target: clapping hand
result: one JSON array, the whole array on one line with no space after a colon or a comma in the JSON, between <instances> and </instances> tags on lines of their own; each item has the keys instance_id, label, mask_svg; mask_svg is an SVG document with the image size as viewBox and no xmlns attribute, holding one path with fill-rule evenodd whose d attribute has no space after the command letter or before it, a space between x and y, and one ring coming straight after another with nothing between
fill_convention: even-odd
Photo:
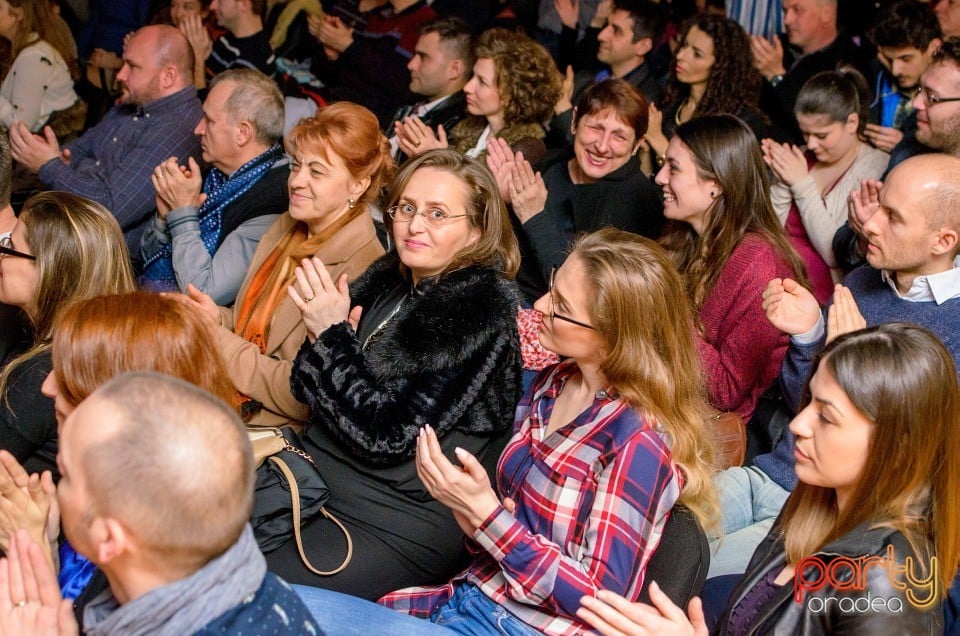
<instances>
[{"instance_id":1,"label":"clapping hand","mask_svg":"<svg viewBox=\"0 0 960 636\"><path fill-rule=\"evenodd\" d=\"M558 13L563 25L571 29L576 29L579 18L579 0L554 0L554 6Z\"/></svg>"},{"instance_id":2,"label":"clapping hand","mask_svg":"<svg viewBox=\"0 0 960 636\"><path fill-rule=\"evenodd\" d=\"M868 123L865 128L864 134L870 144L882 151L889 153L897 145L902 141L904 135L901 130L891 127L886 127L876 124Z\"/></svg>"},{"instance_id":3,"label":"clapping hand","mask_svg":"<svg viewBox=\"0 0 960 636\"><path fill-rule=\"evenodd\" d=\"M417 116L409 116L395 123L395 135L398 141L398 146L409 158L428 150L445 148L449 146L446 133L442 125L438 125L436 133Z\"/></svg>"},{"instance_id":4,"label":"clapping hand","mask_svg":"<svg viewBox=\"0 0 960 636\"><path fill-rule=\"evenodd\" d=\"M179 165L176 157L170 157L155 168L151 176L151 180L156 192L156 202L159 215L164 218L169 211L189 206L200 207L206 198L206 194L201 194L202 182L199 166L192 157L188 158L189 168Z\"/></svg>"},{"instance_id":5,"label":"clapping hand","mask_svg":"<svg viewBox=\"0 0 960 636\"><path fill-rule=\"evenodd\" d=\"M770 280L762 294L762 306L770 323L781 331L790 335L798 335L806 333L815 327L821 316L819 305L811 292L792 279L777 279Z\"/></svg>"},{"instance_id":6,"label":"clapping hand","mask_svg":"<svg viewBox=\"0 0 960 636\"><path fill-rule=\"evenodd\" d=\"M303 260L300 267L295 269L296 284L288 286L288 293L295 305L299 308L311 342L315 341L318 335L334 324L346 321L356 330L360 319L362 308L358 306L351 311L347 275L343 274L335 284L321 260L316 257Z\"/></svg>"},{"instance_id":7,"label":"clapping hand","mask_svg":"<svg viewBox=\"0 0 960 636\"><path fill-rule=\"evenodd\" d=\"M862 180L860 188L852 191L848 199L848 219L851 227L859 236L864 237L864 223L880 208L879 199L880 190L883 183L875 179Z\"/></svg>"},{"instance_id":8,"label":"clapping hand","mask_svg":"<svg viewBox=\"0 0 960 636\"><path fill-rule=\"evenodd\" d=\"M45 556L54 564L53 551L59 536L60 524L59 507L56 495L56 488L50 471L44 471L43 475L35 474L29 475L13 455L5 450L0 450L0 550L7 551L10 539L17 530L23 530L42 547Z\"/></svg>"},{"instance_id":9,"label":"clapping hand","mask_svg":"<svg viewBox=\"0 0 960 636\"><path fill-rule=\"evenodd\" d=\"M78 634L78 626L73 614L72 600L61 598L60 590L53 572L40 549L23 530L12 536L5 558L0 559L0 634L15 634L19 636L73 636Z\"/></svg>"},{"instance_id":10,"label":"clapping hand","mask_svg":"<svg viewBox=\"0 0 960 636\"><path fill-rule=\"evenodd\" d=\"M644 636L651 634L674 636L706 636L708 632L700 598L695 597L689 602L687 615L673 603L659 587L655 581L651 581L649 588L650 599L654 606L638 602L634 603L620 595L607 590L598 591L597 597L584 596L581 600L581 607L577 612L577 616L604 636Z\"/></svg>"},{"instance_id":11,"label":"clapping hand","mask_svg":"<svg viewBox=\"0 0 960 636\"><path fill-rule=\"evenodd\" d=\"M572 97L574 92L575 76L572 66L568 65L562 81L560 96L554 108L555 114L559 115L572 109Z\"/></svg>"},{"instance_id":12,"label":"clapping hand","mask_svg":"<svg viewBox=\"0 0 960 636\"><path fill-rule=\"evenodd\" d=\"M347 49L354 41L352 28L343 23L341 19L336 16L326 15L321 18L321 22L318 31L317 39L324 47L327 52L334 51L334 58Z\"/></svg>"},{"instance_id":13,"label":"clapping hand","mask_svg":"<svg viewBox=\"0 0 960 636\"><path fill-rule=\"evenodd\" d=\"M516 156L506 141L501 138L493 138L488 141L486 163L496 180L501 195L507 204L511 204L510 191L513 169L516 161Z\"/></svg>"},{"instance_id":14,"label":"clapping hand","mask_svg":"<svg viewBox=\"0 0 960 636\"><path fill-rule=\"evenodd\" d=\"M764 160L779 180L788 186L792 186L806 177L809 173L806 158L803 151L799 147L789 144L781 144L768 138L761 141L761 145Z\"/></svg>"},{"instance_id":15,"label":"clapping hand","mask_svg":"<svg viewBox=\"0 0 960 636\"><path fill-rule=\"evenodd\" d=\"M834 288L833 301L828 311L826 334L826 342L828 343L841 334L847 333L866 328L866 320L860 312L851 291L842 285L838 284Z\"/></svg>"},{"instance_id":16,"label":"clapping hand","mask_svg":"<svg viewBox=\"0 0 960 636\"><path fill-rule=\"evenodd\" d=\"M753 59L753 65L762 76L769 81L774 77L786 73L783 62L784 52L780 39L775 35L770 41L760 35L755 35L750 37L750 46Z\"/></svg>"},{"instance_id":17,"label":"clapping hand","mask_svg":"<svg viewBox=\"0 0 960 636\"><path fill-rule=\"evenodd\" d=\"M212 50L213 44L208 32L199 15L189 15L184 18L179 25L179 29L187 39L194 53L195 58L195 62L203 62L208 58Z\"/></svg>"},{"instance_id":18,"label":"clapping hand","mask_svg":"<svg viewBox=\"0 0 960 636\"><path fill-rule=\"evenodd\" d=\"M509 185L513 211L522 224L528 221L544 210L548 193L541 172L534 172L529 162L524 159L522 153L518 152L511 171L511 177Z\"/></svg>"},{"instance_id":19,"label":"clapping hand","mask_svg":"<svg viewBox=\"0 0 960 636\"><path fill-rule=\"evenodd\" d=\"M22 121L12 122L9 130L12 155L15 160L31 171L35 173L48 161L59 158L69 163L69 154L61 153L58 141L50 126L45 126L43 130L43 136L33 134Z\"/></svg>"},{"instance_id":20,"label":"clapping hand","mask_svg":"<svg viewBox=\"0 0 960 636\"><path fill-rule=\"evenodd\" d=\"M455 449L455 453L462 466L457 468L444 454L434 430L428 425L421 428L417 442L416 465L418 475L429 493L436 499L451 509L462 530L469 536L496 510L500 502L490 483L486 470L474 456L462 448Z\"/></svg>"}]
</instances>

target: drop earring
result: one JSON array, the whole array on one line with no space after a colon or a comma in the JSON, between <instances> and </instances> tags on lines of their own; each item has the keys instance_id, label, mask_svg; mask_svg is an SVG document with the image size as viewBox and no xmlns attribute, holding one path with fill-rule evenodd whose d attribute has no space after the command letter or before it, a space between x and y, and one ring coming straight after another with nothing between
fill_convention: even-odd
<instances>
[{"instance_id":1,"label":"drop earring","mask_svg":"<svg viewBox=\"0 0 960 636\"><path fill-rule=\"evenodd\" d=\"M350 209L353 209L355 206L355 202L353 198L348 198L348 205Z\"/></svg>"}]
</instances>

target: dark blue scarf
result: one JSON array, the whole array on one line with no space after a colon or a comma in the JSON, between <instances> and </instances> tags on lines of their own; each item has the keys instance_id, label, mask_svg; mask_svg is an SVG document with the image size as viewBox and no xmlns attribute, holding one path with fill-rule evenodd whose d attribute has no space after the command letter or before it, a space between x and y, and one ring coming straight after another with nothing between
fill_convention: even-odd
<instances>
[{"instance_id":1,"label":"dark blue scarf","mask_svg":"<svg viewBox=\"0 0 960 636\"><path fill-rule=\"evenodd\" d=\"M223 172L216 168L211 169L205 180L202 191L207 196L197 213L200 229L201 240L211 257L219 246L222 227L222 214L225 208L250 189L255 183L261 179L283 154L283 148L277 143L265 152L243 165L228 178ZM176 291L178 287L173 267L172 240L145 261L140 282L142 286L153 291Z\"/></svg>"}]
</instances>

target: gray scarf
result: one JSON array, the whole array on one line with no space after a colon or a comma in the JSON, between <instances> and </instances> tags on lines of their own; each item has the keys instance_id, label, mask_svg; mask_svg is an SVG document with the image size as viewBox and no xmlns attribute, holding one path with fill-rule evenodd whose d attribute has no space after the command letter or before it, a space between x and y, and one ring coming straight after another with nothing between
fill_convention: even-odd
<instances>
[{"instance_id":1,"label":"gray scarf","mask_svg":"<svg viewBox=\"0 0 960 636\"><path fill-rule=\"evenodd\" d=\"M254 538L251 527L247 524L236 543L224 553L187 578L155 589L120 607L109 588L90 601L83 613L84 633L93 636L150 634L157 636L177 636L194 633L259 590L266 573L266 562Z\"/></svg>"}]
</instances>

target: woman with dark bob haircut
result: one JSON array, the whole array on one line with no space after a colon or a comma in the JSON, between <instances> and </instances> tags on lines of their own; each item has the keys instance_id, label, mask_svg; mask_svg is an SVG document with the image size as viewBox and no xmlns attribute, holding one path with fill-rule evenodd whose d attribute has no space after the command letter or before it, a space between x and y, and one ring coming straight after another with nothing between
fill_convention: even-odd
<instances>
[{"instance_id":1,"label":"woman with dark bob haircut","mask_svg":"<svg viewBox=\"0 0 960 636\"><path fill-rule=\"evenodd\" d=\"M271 568L287 580L373 599L394 588L445 581L461 566L467 553L455 519L441 503L432 500L417 476L414 458L420 426L431 425L448 454L459 448L474 454L490 474L509 434L513 412L520 395L520 355L516 321L520 298L511 279L518 268L518 250L504 205L490 172L480 163L451 149L426 152L408 161L396 176L385 199L389 229L397 249L378 260L348 289L346 276L332 277L319 258L303 261L289 295L302 313L308 336L297 356L290 381L295 397L309 406L310 416L302 436L304 448L313 458L335 495L326 508L345 524L353 539L353 558L345 569L334 576L316 576L303 565L294 540L266 555ZM330 520L319 518L303 525L303 542L315 567L326 571L342 562L347 547L341 532Z\"/></svg>"},{"instance_id":2,"label":"woman with dark bob haircut","mask_svg":"<svg viewBox=\"0 0 960 636\"><path fill-rule=\"evenodd\" d=\"M922 327L905 323L889 323L837 336L822 352L809 383L810 400L789 425L795 439L797 484L775 524L756 551L713 632L719 634L943 634L943 603L960 563L960 428L960 390L952 357L938 338ZM598 599L584 598L581 616L605 636L708 633L699 599L690 602L688 617L661 592L650 594L654 607L630 603L617 594L601 592Z\"/></svg>"},{"instance_id":3,"label":"woman with dark bob haircut","mask_svg":"<svg viewBox=\"0 0 960 636\"><path fill-rule=\"evenodd\" d=\"M477 41L474 52L476 59L473 70L473 76L464 88L469 116L448 132L440 128L436 133L414 116L397 123L396 131L401 150L410 157L430 149L451 147L471 157L483 159L490 139L501 138L515 151L521 151L533 164L542 159L546 151L543 140L546 133L541 123L548 120L560 95L561 78L552 59L544 47L523 34L501 28L484 31Z\"/></svg>"},{"instance_id":4,"label":"woman with dark bob haircut","mask_svg":"<svg viewBox=\"0 0 960 636\"><path fill-rule=\"evenodd\" d=\"M662 198L658 190L642 171L636 154L647 130L647 102L641 93L625 80L609 79L589 87L578 102L572 123L573 142L572 155L565 155L536 176L527 158L514 154L503 140L493 140L488 146L488 164L498 178L505 200L512 205L514 225L521 247L522 261L517 280L526 301L532 303L546 292L550 269L563 263L574 236L609 226L657 240L664 226Z\"/></svg>"}]
</instances>

